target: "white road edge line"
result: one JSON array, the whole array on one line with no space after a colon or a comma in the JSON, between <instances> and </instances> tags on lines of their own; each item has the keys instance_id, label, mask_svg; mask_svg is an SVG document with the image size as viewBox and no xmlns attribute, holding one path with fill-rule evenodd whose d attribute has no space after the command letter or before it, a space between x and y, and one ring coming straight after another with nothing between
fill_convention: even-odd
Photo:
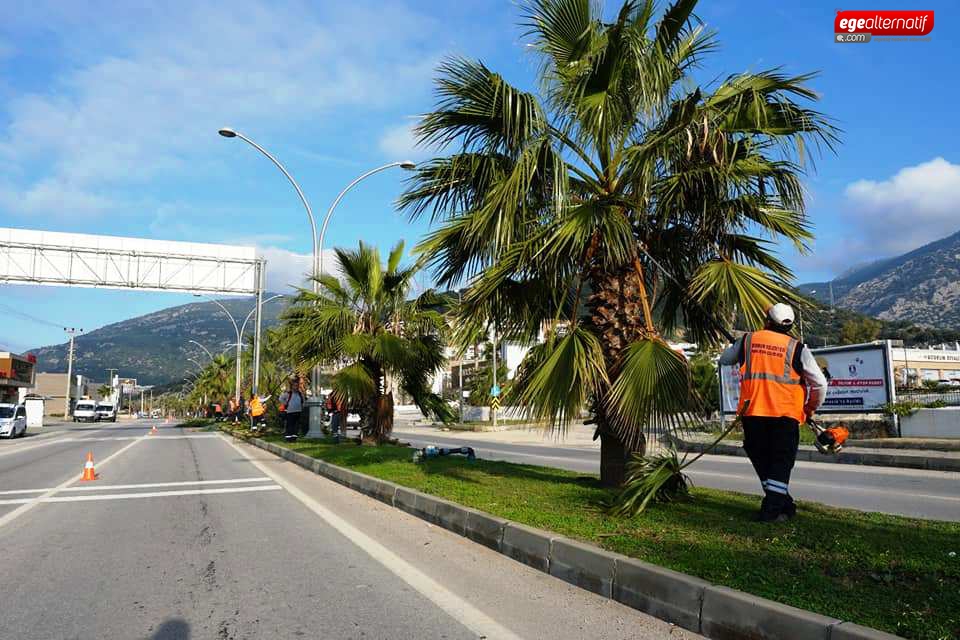
<instances>
[{"instance_id":1,"label":"white road edge line","mask_svg":"<svg viewBox=\"0 0 960 640\"><path fill-rule=\"evenodd\" d=\"M271 478L264 476L217 480L204 480L149 483L114 485L87 485L70 487L59 489L63 492L84 491L93 491L127 489L152 488L199 485L228 484L271 481ZM0 495L11 495L31 493L44 493L54 488L43 488L41 489L33 489L0 491Z\"/></svg>"},{"instance_id":2,"label":"white road edge line","mask_svg":"<svg viewBox=\"0 0 960 640\"><path fill-rule=\"evenodd\" d=\"M279 485L347 539L467 628L479 635L500 640L522 640L519 636L453 593L354 526L316 501L294 485L277 474L266 465L252 457L249 453L225 436L220 436L260 471L269 476Z\"/></svg>"},{"instance_id":3,"label":"white road edge line","mask_svg":"<svg viewBox=\"0 0 960 640\"><path fill-rule=\"evenodd\" d=\"M53 488L37 498L31 498L29 502L20 506L6 514L0 517L0 529L33 508L39 504L41 499L50 497L59 491L79 481L81 476L81 471L79 468L76 474L56 487ZM131 442L98 463L96 465L102 467L135 445L147 436Z\"/></svg>"},{"instance_id":4,"label":"white road edge line","mask_svg":"<svg viewBox=\"0 0 960 640\"><path fill-rule=\"evenodd\" d=\"M0 505L15 504L48 503L56 503L115 500L198 495L221 494L281 490L280 485L272 484L247 487L230 487L203 489L128 493L106 494L28 498L8 500L0 500Z\"/></svg>"}]
</instances>

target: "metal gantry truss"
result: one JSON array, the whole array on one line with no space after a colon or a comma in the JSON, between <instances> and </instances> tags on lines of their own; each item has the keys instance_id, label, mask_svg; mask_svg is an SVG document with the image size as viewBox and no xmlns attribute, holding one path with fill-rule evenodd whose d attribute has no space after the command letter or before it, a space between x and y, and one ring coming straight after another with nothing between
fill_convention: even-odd
<instances>
[{"instance_id":1,"label":"metal gantry truss","mask_svg":"<svg viewBox=\"0 0 960 640\"><path fill-rule=\"evenodd\" d=\"M0 240L0 283L7 283L95 287L232 294L257 294L260 281L260 273L263 268L263 260L258 258L240 258L163 253L133 250L50 245L43 243L29 243Z\"/></svg>"}]
</instances>

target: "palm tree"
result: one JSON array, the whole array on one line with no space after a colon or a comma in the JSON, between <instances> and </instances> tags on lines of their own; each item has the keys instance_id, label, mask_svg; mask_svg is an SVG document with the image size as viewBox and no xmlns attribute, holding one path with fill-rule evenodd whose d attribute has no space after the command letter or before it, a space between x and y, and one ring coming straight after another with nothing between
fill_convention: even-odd
<instances>
[{"instance_id":1,"label":"palm tree","mask_svg":"<svg viewBox=\"0 0 960 640\"><path fill-rule=\"evenodd\" d=\"M440 64L435 109L423 117L416 130L421 144L442 146L450 154L420 165L400 201L414 218L428 214L439 226L418 246L436 272L438 286L469 285L458 311L460 343L470 343L493 327L501 338L533 343L545 328L547 339L527 354L511 394L533 416L563 430L583 407L591 409L602 442L601 479L608 484L621 484L626 460L658 437L695 419L688 365L663 339L681 330L687 339L709 344L718 342L725 322L738 314L749 322L758 322L768 301L796 299L786 286L793 274L777 257L772 242L785 240L803 252L812 237L804 212L801 178L812 150L833 147L838 134L827 118L803 104L816 99L807 75L791 77L777 70L741 73L701 87L692 74L717 41L692 15L696 0L677 0L656 20L653 1L625 0L612 22L605 22L600 5L592 0L531 0L524 5L526 33L540 59L540 93L521 92L479 61L451 58Z\"/></svg>"},{"instance_id":2,"label":"palm tree","mask_svg":"<svg viewBox=\"0 0 960 640\"><path fill-rule=\"evenodd\" d=\"M223 354L219 354L213 357L197 378L191 395L198 399L206 397L215 402L224 403L234 393L235 381L235 361Z\"/></svg>"},{"instance_id":3,"label":"palm tree","mask_svg":"<svg viewBox=\"0 0 960 640\"><path fill-rule=\"evenodd\" d=\"M111 396L113 390L111 386L106 384L102 384L97 390L98 395L101 400L105 399Z\"/></svg>"},{"instance_id":4,"label":"palm tree","mask_svg":"<svg viewBox=\"0 0 960 640\"><path fill-rule=\"evenodd\" d=\"M283 317L285 344L303 365L334 364L339 368L332 378L333 391L361 414L364 441L382 443L388 438L393 426L393 386L410 395L423 412L446 420L450 418L450 410L440 396L430 391L431 376L444 364L442 335L445 329L445 319L440 310L443 300L430 290L413 299L407 299L420 264L402 268L403 241L394 246L384 266L377 249L361 242L357 250L336 249L338 267L343 276L342 282L327 274L319 277L320 293L301 290Z\"/></svg>"}]
</instances>

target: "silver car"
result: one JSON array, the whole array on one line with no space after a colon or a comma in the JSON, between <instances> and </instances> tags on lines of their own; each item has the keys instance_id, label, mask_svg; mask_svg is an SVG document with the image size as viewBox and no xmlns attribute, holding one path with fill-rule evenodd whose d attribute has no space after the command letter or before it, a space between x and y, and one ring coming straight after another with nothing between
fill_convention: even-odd
<instances>
[{"instance_id":1,"label":"silver car","mask_svg":"<svg viewBox=\"0 0 960 640\"><path fill-rule=\"evenodd\" d=\"M15 438L23 435L26 431L27 426L26 421L26 411L24 407L20 405L8 404L0 404L0 437Z\"/></svg>"}]
</instances>

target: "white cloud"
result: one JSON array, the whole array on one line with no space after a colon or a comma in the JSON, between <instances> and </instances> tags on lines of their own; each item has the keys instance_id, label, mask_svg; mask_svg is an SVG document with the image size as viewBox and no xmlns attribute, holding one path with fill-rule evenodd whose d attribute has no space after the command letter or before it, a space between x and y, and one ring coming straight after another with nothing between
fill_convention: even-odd
<instances>
[{"instance_id":1,"label":"white cloud","mask_svg":"<svg viewBox=\"0 0 960 640\"><path fill-rule=\"evenodd\" d=\"M850 237L873 256L897 255L960 230L960 165L951 163L940 156L925 163L904 168L886 180L877 181L863 179L848 185L845 191L846 211L842 216L849 227Z\"/></svg>"},{"instance_id":2,"label":"white cloud","mask_svg":"<svg viewBox=\"0 0 960 640\"><path fill-rule=\"evenodd\" d=\"M308 275L311 270L311 262L312 256L308 254L301 254L274 247L261 247L258 251L259 255L267 260L267 266L266 289L271 292L288 292L293 287L309 287ZM336 256L334 250L328 249L323 251L323 268L325 273L334 273L333 267Z\"/></svg>"},{"instance_id":3,"label":"white cloud","mask_svg":"<svg viewBox=\"0 0 960 640\"><path fill-rule=\"evenodd\" d=\"M78 35L76 16L67 15L63 5L50 13L46 28L57 37L72 63L46 82L43 90L16 96L4 104L6 126L0 128L0 164L12 166L0 191L0 206L11 214L71 216L78 210L91 213L120 209L113 195L118 187L134 189L159 177L192 177L204 170L204 155L223 143L213 132L225 124L257 123L258 131L270 128L288 131L317 121L335 109L378 109L427 88L436 57L431 39L438 27L431 19L389 2L367 7L360 3L322 8L307 4L283 5L255 0L238 0L227 10L203 3L179 4L167 11L155 11L151 6L101 7L102 20L84 20ZM37 22L44 12L37 9Z\"/></svg>"},{"instance_id":4,"label":"white cloud","mask_svg":"<svg viewBox=\"0 0 960 640\"><path fill-rule=\"evenodd\" d=\"M426 159L437 155L438 149L433 146L426 146L418 145L413 129L417 123L412 121L388 128L382 135L379 142L379 147L389 160L404 160L408 159L418 161Z\"/></svg>"}]
</instances>

